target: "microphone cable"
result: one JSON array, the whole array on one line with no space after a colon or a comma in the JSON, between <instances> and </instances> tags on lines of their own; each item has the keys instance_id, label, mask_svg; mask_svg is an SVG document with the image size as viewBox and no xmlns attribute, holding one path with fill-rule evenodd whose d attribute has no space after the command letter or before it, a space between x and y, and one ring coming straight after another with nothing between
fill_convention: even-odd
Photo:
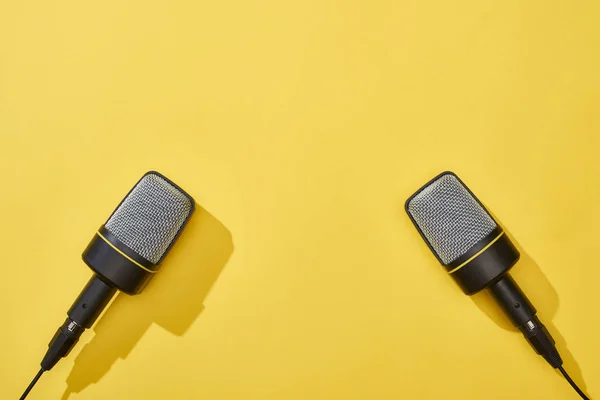
<instances>
[{"instance_id":1,"label":"microphone cable","mask_svg":"<svg viewBox=\"0 0 600 400\"><path fill-rule=\"evenodd\" d=\"M571 378L566 371L562 366L558 366L557 368L568 382L571 386L578 394L583 400L590 400ZM27 396L31 390L45 371L44 369L40 369L40 370L32 381L27 388L19 400L25 400Z\"/></svg>"},{"instance_id":2,"label":"microphone cable","mask_svg":"<svg viewBox=\"0 0 600 400\"><path fill-rule=\"evenodd\" d=\"M563 366L563 361L556 347L555 347L546 354L541 354L550 365L552 367L560 372L570 385L577 393L583 400L590 400L590 398L582 391L568 374Z\"/></svg>"},{"instance_id":3,"label":"microphone cable","mask_svg":"<svg viewBox=\"0 0 600 400\"><path fill-rule=\"evenodd\" d=\"M590 400L571 378L566 371L562 366L558 366L557 368L575 391L577 392L582 399L586 400Z\"/></svg>"},{"instance_id":4,"label":"microphone cable","mask_svg":"<svg viewBox=\"0 0 600 400\"><path fill-rule=\"evenodd\" d=\"M22 395L19 400L25 400L27 396L32 389L45 371L42 367L26 389Z\"/></svg>"}]
</instances>

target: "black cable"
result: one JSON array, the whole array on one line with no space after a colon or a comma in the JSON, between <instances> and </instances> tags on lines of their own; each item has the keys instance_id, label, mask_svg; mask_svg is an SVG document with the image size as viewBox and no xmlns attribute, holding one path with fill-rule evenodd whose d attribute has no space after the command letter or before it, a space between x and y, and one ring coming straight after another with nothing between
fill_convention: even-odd
<instances>
[{"instance_id":1,"label":"black cable","mask_svg":"<svg viewBox=\"0 0 600 400\"><path fill-rule=\"evenodd\" d=\"M32 381L27 388L19 400L24 400L45 371L42 367L40 370Z\"/></svg>"},{"instance_id":2,"label":"black cable","mask_svg":"<svg viewBox=\"0 0 600 400\"><path fill-rule=\"evenodd\" d=\"M583 392L575 383L570 377L567 373L562 366L557 367L557 368L573 388L580 396L582 399L586 400L590 400Z\"/></svg>"}]
</instances>

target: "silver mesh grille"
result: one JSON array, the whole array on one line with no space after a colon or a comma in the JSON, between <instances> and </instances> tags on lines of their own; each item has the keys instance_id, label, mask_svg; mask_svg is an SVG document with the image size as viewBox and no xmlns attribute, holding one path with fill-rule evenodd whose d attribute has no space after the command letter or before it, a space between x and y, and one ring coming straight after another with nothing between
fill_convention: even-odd
<instances>
[{"instance_id":1,"label":"silver mesh grille","mask_svg":"<svg viewBox=\"0 0 600 400\"><path fill-rule=\"evenodd\" d=\"M478 242L493 231L498 226L485 210L454 175L444 174L430 184L417 194L409 201L407 210L423 233L427 240L444 264L448 264L464 254Z\"/></svg>"},{"instance_id":2,"label":"silver mesh grille","mask_svg":"<svg viewBox=\"0 0 600 400\"><path fill-rule=\"evenodd\" d=\"M158 175L150 173L143 177L124 200L105 224L105 228L131 249L149 261L156 264L162 257L167 250L192 210L193 205L189 198L180 190Z\"/></svg>"}]
</instances>

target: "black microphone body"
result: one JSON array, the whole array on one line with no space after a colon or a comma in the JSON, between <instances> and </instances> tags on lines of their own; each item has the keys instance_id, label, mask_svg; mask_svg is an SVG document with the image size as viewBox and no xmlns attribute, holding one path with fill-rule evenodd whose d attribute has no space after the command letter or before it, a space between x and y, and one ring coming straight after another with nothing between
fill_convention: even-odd
<instances>
[{"instance_id":1,"label":"black microphone body","mask_svg":"<svg viewBox=\"0 0 600 400\"><path fill-rule=\"evenodd\" d=\"M131 295L139 294L158 270L161 262L179 236L194 210L194 200L176 185L161 174L152 171L145 174L131 190L111 215L105 224L100 227L82 254L82 259L94 273L69 310L65 322L60 326L48 345L48 349L41 363L42 371L48 371L62 358L67 356L85 330L91 327L118 290Z\"/></svg>"},{"instance_id":2,"label":"black microphone body","mask_svg":"<svg viewBox=\"0 0 600 400\"><path fill-rule=\"evenodd\" d=\"M544 357L556 369L563 364L555 346L555 341L536 315L536 309L508 273L520 258L520 254L501 227L497 224L483 205L469 189L454 173L444 172L431 180L406 201L406 210L413 223L435 256L465 293L471 295L488 288L493 297L514 325L521 331L536 353Z\"/></svg>"}]
</instances>

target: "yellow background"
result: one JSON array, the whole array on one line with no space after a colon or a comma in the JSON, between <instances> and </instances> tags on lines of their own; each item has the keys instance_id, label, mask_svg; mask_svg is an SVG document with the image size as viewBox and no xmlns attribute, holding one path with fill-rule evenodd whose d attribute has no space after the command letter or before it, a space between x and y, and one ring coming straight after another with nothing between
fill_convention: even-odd
<instances>
[{"instance_id":1,"label":"yellow background","mask_svg":"<svg viewBox=\"0 0 600 400\"><path fill-rule=\"evenodd\" d=\"M330 1L49 1L2 1L0 8L0 238L2 258L0 399L17 398L37 370L48 341L90 275L79 254L134 182L148 169L161 171L193 195L201 208L146 292L136 297L119 297L93 330L85 334L77 348L39 382L30 399L505 399L576 399L566 382L538 357L483 296L465 297L429 252L403 211L404 200L429 178L447 168L456 172L495 214L524 252L514 274L556 337L567 368L592 397L600 398L600 263L599 259L600 191L600 3L593 1Z\"/></svg>"}]
</instances>

